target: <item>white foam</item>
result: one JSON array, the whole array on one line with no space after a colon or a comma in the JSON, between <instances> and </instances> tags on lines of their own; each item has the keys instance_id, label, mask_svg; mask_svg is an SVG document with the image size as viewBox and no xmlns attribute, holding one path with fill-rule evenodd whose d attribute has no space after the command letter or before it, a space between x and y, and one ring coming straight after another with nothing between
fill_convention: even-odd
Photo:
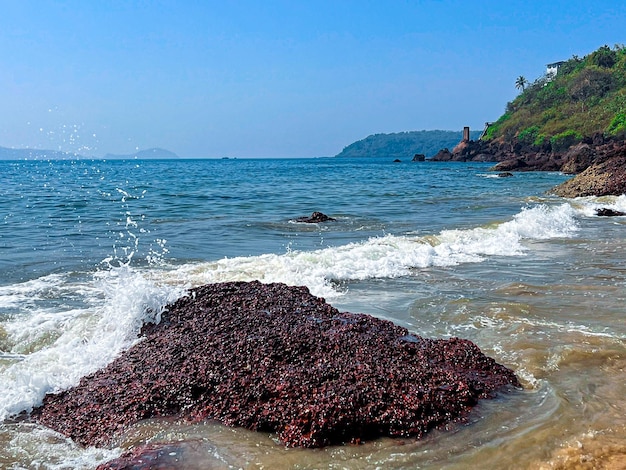
<instances>
[{"instance_id":1,"label":"white foam","mask_svg":"<svg viewBox=\"0 0 626 470\"><path fill-rule=\"evenodd\" d=\"M362 242L312 251L289 251L283 254L271 254L249 257L225 258L219 261L182 266L169 274L172 278L189 282L196 285L214 282L259 280L263 282L281 282L291 285L306 285L314 295L330 298L342 295L333 282L382 278L391 278L413 274L415 269L433 266L448 266L471 262L480 262L488 256L519 256L525 252L524 240L570 237L577 230L576 213L568 203L557 206L539 205L524 209L510 221L495 225L464 230L446 230L437 235L423 237L390 235L368 239Z\"/></svg>"},{"instance_id":2,"label":"white foam","mask_svg":"<svg viewBox=\"0 0 626 470\"><path fill-rule=\"evenodd\" d=\"M61 390L76 384L84 376L108 364L121 351L131 346L137 339L137 334L144 320L158 320L163 306L183 294L182 288L160 286L144 277L141 273L126 266L97 273L91 280L80 285L68 285L69 280L58 278L40 280L14 287L9 297L23 296L26 292L36 305L39 300L43 306L31 310L24 308L13 315L11 319L2 323L2 346L7 357L13 355L20 358L0 366L0 420L25 410L29 410L41 402L45 393ZM52 281L58 289L68 289L83 294L83 307L62 309L57 305L47 310L43 301Z\"/></svg>"},{"instance_id":3,"label":"white foam","mask_svg":"<svg viewBox=\"0 0 626 470\"><path fill-rule=\"evenodd\" d=\"M597 216L596 210L604 208L626 213L626 195L621 195L619 196L609 196L595 197L595 196L575 198L570 201L574 208L587 217L593 217Z\"/></svg>"}]
</instances>

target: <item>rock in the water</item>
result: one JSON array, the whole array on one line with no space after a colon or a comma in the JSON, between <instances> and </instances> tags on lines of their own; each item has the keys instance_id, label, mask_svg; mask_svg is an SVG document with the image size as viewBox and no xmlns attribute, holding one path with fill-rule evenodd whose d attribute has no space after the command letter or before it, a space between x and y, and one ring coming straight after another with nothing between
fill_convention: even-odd
<instances>
[{"instance_id":1,"label":"rock in the water","mask_svg":"<svg viewBox=\"0 0 626 470\"><path fill-rule=\"evenodd\" d=\"M275 433L286 446L316 447L371 439L383 436L420 436L430 429L463 419L479 399L491 397L503 387L520 385L514 373L485 355L471 341L455 338L445 340L423 339L388 321L362 314L342 313L302 287L271 284L234 282L197 287L166 309L159 324L144 325L142 332L144 339L122 354L107 367L83 378L78 386L60 393L47 395L42 406L33 411L31 418L85 445L105 446L130 425L146 418L172 416L193 422L214 418L228 425Z\"/></svg>"},{"instance_id":2,"label":"rock in the water","mask_svg":"<svg viewBox=\"0 0 626 470\"><path fill-rule=\"evenodd\" d=\"M425 154L415 154L412 159L413 162L421 162L425 161L426 157Z\"/></svg>"},{"instance_id":3,"label":"rock in the water","mask_svg":"<svg viewBox=\"0 0 626 470\"><path fill-rule=\"evenodd\" d=\"M498 177L506 178L507 177L513 177L514 175L510 172L502 172L497 174Z\"/></svg>"},{"instance_id":4,"label":"rock in the water","mask_svg":"<svg viewBox=\"0 0 626 470\"><path fill-rule=\"evenodd\" d=\"M607 208L598 208L600 209L596 209L596 215L601 216L607 217L618 216L625 216L626 214L626 213Z\"/></svg>"},{"instance_id":5,"label":"rock in the water","mask_svg":"<svg viewBox=\"0 0 626 470\"><path fill-rule=\"evenodd\" d=\"M330 221L334 221L337 220L324 214L316 211L311 214L311 216L305 217L300 217L296 219L297 222L312 223L318 223Z\"/></svg>"}]
</instances>

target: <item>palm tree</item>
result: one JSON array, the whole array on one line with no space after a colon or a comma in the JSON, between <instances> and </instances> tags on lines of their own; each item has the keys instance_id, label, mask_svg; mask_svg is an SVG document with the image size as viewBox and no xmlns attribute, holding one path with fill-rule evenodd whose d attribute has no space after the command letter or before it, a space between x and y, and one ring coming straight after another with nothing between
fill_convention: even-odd
<instances>
[{"instance_id":1,"label":"palm tree","mask_svg":"<svg viewBox=\"0 0 626 470\"><path fill-rule=\"evenodd\" d=\"M515 84L516 88L521 90L524 91L528 83L528 80L523 76L519 76L516 80Z\"/></svg>"}]
</instances>

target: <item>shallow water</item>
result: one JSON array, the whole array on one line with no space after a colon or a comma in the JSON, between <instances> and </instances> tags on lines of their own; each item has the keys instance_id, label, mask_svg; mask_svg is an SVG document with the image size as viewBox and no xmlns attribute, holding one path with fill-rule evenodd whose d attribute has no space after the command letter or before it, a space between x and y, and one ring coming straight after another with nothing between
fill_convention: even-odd
<instances>
[{"instance_id":1,"label":"shallow water","mask_svg":"<svg viewBox=\"0 0 626 470\"><path fill-rule=\"evenodd\" d=\"M626 197L568 200L545 196L545 191L567 177L553 173L516 174L513 178L492 178L483 164L393 163L384 159L314 160L228 160L97 162L0 162L0 418L9 420L0 425L0 468L90 468L144 442L185 443L170 460L181 468L626 468L626 323L624 317L626 274L626 218L595 217L597 206L626 211ZM392 320L425 337L466 337L499 362L515 370L525 389L478 405L468 422L431 433L423 440L391 439L320 450L285 449L270 435L228 428L212 422L189 425L166 420L138 424L121 437L115 449L83 449L45 428L10 421L11 417L40 403L45 393L70 387L84 375L105 365L134 342L142 321L158 317L161 307L184 293L185 288L207 282L250 279L305 285L341 310L368 313ZM337 219L335 223L308 225L292 221L317 209Z\"/></svg>"}]
</instances>

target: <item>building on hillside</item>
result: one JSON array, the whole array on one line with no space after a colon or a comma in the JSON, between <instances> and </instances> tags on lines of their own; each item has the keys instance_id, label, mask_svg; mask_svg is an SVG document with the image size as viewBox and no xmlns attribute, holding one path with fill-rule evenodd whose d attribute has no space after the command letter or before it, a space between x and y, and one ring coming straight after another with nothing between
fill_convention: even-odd
<instances>
[{"instance_id":1,"label":"building on hillside","mask_svg":"<svg viewBox=\"0 0 626 470\"><path fill-rule=\"evenodd\" d=\"M549 79L553 79L558 73L558 71L560 67L566 61L557 61L559 62L551 63L546 65L546 77Z\"/></svg>"}]
</instances>

